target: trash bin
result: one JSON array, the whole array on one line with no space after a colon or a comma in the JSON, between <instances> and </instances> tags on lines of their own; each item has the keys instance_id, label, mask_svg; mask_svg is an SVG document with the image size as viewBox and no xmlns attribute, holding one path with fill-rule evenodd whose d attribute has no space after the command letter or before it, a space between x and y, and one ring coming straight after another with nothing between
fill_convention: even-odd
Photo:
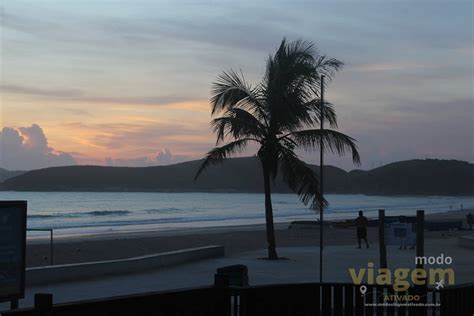
<instances>
[{"instance_id":1,"label":"trash bin","mask_svg":"<svg viewBox=\"0 0 474 316\"><path fill-rule=\"evenodd\" d=\"M229 286L249 286L248 274L248 270L247 266L243 265L233 265L231 266L222 267L217 269L217 273L215 275L215 283L225 283Z\"/></svg>"}]
</instances>

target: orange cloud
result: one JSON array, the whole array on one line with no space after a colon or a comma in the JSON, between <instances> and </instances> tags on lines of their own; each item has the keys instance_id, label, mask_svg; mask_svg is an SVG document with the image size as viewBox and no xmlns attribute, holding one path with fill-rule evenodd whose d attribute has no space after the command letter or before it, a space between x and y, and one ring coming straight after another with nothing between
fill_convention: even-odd
<instances>
[{"instance_id":1,"label":"orange cloud","mask_svg":"<svg viewBox=\"0 0 474 316\"><path fill-rule=\"evenodd\" d=\"M206 100L197 100L195 101L190 101L173 103L163 106L163 108L166 108L176 110L182 110L198 112L209 113L211 108L209 102Z\"/></svg>"}]
</instances>

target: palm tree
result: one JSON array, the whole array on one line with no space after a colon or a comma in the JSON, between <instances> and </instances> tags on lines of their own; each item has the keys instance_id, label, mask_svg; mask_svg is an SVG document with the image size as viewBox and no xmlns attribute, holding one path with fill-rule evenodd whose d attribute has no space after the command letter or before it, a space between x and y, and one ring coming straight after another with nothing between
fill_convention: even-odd
<instances>
[{"instance_id":1,"label":"palm tree","mask_svg":"<svg viewBox=\"0 0 474 316\"><path fill-rule=\"evenodd\" d=\"M271 183L280 171L283 180L292 190L298 194L302 202L314 209L328 204L320 194L318 179L311 169L297 156L294 149L314 150L323 142L323 149L342 155L351 150L354 163L359 163L360 159L354 139L334 130L321 130L315 128L321 119L321 108L324 107L324 118L333 129L337 127L336 114L330 103L321 104L319 97L320 76L324 74L329 79L343 66L341 61L318 54L313 44L299 40L289 43L284 38L275 55L268 57L265 76L258 85L252 86L245 81L243 74L231 70L223 73L213 84L211 97L212 115L222 114L210 122L217 137L216 146L228 139L233 140L222 146L215 148L208 152L196 175L195 180L210 165L220 163L231 155L243 151L249 143L256 143L259 147L257 155L262 167L264 184L266 228L269 259L279 259L276 251L271 196Z\"/></svg>"}]
</instances>

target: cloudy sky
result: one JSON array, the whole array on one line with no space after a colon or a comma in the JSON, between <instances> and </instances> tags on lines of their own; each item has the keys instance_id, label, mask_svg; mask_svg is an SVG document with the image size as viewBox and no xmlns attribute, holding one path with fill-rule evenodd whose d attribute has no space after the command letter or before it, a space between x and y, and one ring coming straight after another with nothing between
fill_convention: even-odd
<instances>
[{"instance_id":1,"label":"cloudy sky","mask_svg":"<svg viewBox=\"0 0 474 316\"><path fill-rule=\"evenodd\" d=\"M249 1L152 1L17 1L9 0L1 3L1 56L0 167L11 169L31 169L64 164L145 165L166 164L199 158L214 145L214 138L209 127L210 115L208 99L211 83L222 70L231 68L243 71L250 82L256 83L262 77L267 56L274 51L284 36L291 40L300 38L315 42L321 52L344 61L346 65L327 90L327 98L336 105L341 130L358 139L364 170L398 160L418 158L444 158L474 161L473 128L474 124L473 87L474 56L473 39L473 1ZM353 168L349 158L330 157L329 163L348 169ZM309 162L317 162L318 153L304 153L303 158Z\"/></svg>"}]
</instances>

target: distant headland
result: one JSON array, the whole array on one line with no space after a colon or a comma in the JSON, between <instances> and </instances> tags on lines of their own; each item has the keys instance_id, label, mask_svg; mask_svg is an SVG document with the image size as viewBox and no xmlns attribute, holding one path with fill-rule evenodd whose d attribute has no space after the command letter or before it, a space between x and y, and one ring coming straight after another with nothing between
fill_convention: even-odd
<instances>
[{"instance_id":1,"label":"distant headland","mask_svg":"<svg viewBox=\"0 0 474 316\"><path fill-rule=\"evenodd\" d=\"M145 167L135 167L72 166L47 168L25 172L0 170L0 180L5 179L0 185L0 190L23 191L62 191L161 192L227 192L258 193L262 192L262 177L258 160L252 157L230 159L223 164L211 169L195 182L193 178L202 161L198 160L165 166ZM410 160L391 163L368 171L360 170L345 171L333 166L325 166L325 189L327 193L380 195L474 195L474 164L463 161L429 159L425 160ZM273 192L284 193L290 192L278 177L273 185ZM309 165L317 175L319 166Z\"/></svg>"}]
</instances>

